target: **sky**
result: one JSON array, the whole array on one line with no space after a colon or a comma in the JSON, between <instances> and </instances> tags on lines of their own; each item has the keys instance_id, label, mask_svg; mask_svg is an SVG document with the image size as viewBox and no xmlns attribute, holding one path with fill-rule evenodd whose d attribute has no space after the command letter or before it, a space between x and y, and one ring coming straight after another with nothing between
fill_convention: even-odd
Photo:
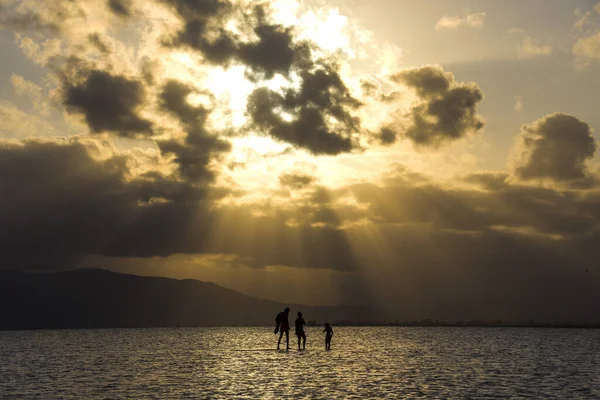
<instances>
[{"instance_id":1,"label":"sky","mask_svg":"<svg viewBox=\"0 0 600 400\"><path fill-rule=\"evenodd\" d=\"M600 313L600 182L597 143L600 120L600 2L588 0L473 1L339 0L0 0L0 268L47 271L81 268L102 268L129 273L209 281L261 298L301 304L370 304L398 309L399 316L409 318L575 321L598 320Z\"/></svg>"}]
</instances>

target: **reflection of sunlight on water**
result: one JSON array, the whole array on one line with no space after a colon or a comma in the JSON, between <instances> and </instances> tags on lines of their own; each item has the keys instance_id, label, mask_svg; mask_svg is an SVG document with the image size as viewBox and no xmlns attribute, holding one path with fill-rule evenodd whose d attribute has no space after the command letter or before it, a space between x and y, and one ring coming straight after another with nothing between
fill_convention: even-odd
<instances>
[{"instance_id":1,"label":"reflection of sunlight on water","mask_svg":"<svg viewBox=\"0 0 600 400\"><path fill-rule=\"evenodd\" d=\"M0 376L9 378L0 380L0 398L274 398L471 398L475 397L600 398L600 377L597 360L600 348L600 332L592 330L437 328L335 328L331 352L324 351L322 327L307 327L307 351L296 351L295 335L290 336L290 352L274 350L277 338L270 327L257 328L213 328L74 331L8 332L0 333Z\"/></svg>"}]
</instances>

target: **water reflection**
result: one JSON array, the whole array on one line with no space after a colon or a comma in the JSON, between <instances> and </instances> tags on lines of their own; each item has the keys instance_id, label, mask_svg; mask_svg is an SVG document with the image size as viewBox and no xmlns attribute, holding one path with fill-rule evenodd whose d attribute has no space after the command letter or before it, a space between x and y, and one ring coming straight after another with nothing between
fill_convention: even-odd
<instances>
[{"instance_id":1,"label":"water reflection","mask_svg":"<svg viewBox=\"0 0 600 400\"><path fill-rule=\"evenodd\" d=\"M273 346L272 327L258 328L169 329L23 332L0 332L0 399L93 398L302 398L399 398L531 397L544 398L600 398L600 331L559 329L425 328L335 328L335 346L326 352L323 345L321 327L307 327L307 350L276 351Z\"/></svg>"}]
</instances>

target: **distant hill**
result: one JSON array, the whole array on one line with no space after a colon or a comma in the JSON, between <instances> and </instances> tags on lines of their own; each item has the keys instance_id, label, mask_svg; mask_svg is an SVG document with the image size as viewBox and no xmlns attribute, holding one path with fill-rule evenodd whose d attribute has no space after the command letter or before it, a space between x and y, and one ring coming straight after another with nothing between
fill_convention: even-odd
<instances>
[{"instance_id":1,"label":"distant hill","mask_svg":"<svg viewBox=\"0 0 600 400\"><path fill-rule=\"evenodd\" d=\"M185 326L273 325L276 313L282 310L286 305L272 301L257 299L217 285L194 280L182 280L121 274L109 271L85 269L53 273L34 273L18 271L0 271L0 330L51 329L168 327ZM342 320L363 321L374 321L386 318L382 310L367 306L342 306L318 307L299 305L289 305L291 309L290 322L294 320L297 310L302 311L306 320L315 320L319 323Z\"/></svg>"}]
</instances>

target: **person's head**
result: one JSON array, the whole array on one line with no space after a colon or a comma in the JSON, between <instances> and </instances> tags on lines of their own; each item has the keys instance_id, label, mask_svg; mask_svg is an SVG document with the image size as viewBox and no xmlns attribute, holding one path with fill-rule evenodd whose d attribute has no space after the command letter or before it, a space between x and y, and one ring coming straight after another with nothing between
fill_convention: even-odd
<instances>
[{"instance_id":1,"label":"person's head","mask_svg":"<svg viewBox=\"0 0 600 400\"><path fill-rule=\"evenodd\" d=\"M325 323L325 327L329 327L331 325L329 323Z\"/></svg>"},{"instance_id":2,"label":"person's head","mask_svg":"<svg viewBox=\"0 0 600 400\"><path fill-rule=\"evenodd\" d=\"M290 310L289 307L286 307L284 310L285 313L289 313Z\"/></svg>"},{"instance_id":3,"label":"person's head","mask_svg":"<svg viewBox=\"0 0 600 400\"><path fill-rule=\"evenodd\" d=\"M297 314L299 318L302 318L302 314L303 313L299 312Z\"/></svg>"}]
</instances>

